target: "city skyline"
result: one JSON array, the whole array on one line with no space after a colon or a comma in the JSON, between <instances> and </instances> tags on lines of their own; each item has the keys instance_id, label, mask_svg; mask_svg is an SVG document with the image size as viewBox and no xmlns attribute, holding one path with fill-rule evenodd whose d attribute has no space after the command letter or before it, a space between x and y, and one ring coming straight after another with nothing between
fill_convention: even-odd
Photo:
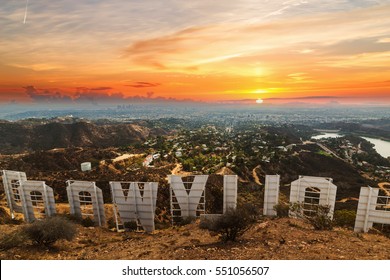
<instances>
[{"instance_id":1,"label":"city skyline","mask_svg":"<svg viewBox=\"0 0 390 280\"><path fill-rule=\"evenodd\" d=\"M213 3L202 2L188 3L181 1L110 1L93 0L85 1L60 1L52 2L35 0L28 3L28 12L25 20L26 4L23 0L4 3L0 12L0 34L3 39L0 45L0 103L64 103L84 101L130 101L138 98L159 101L182 100L207 102L257 104L271 104L302 102L321 104L353 104L390 105L389 63L390 59L390 1L270 1L241 0L230 3L220 1Z\"/></svg>"}]
</instances>

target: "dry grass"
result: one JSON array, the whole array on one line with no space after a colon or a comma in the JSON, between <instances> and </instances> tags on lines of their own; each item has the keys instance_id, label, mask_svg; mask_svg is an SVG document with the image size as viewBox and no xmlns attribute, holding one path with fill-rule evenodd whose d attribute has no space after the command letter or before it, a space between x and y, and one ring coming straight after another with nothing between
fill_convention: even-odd
<instances>
[{"instance_id":1,"label":"dry grass","mask_svg":"<svg viewBox=\"0 0 390 280\"><path fill-rule=\"evenodd\" d=\"M331 231L322 231L314 230L311 225L297 219L283 218L281 219L268 219L261 223L256 224L241 237L238 242L220 243L218 235L212 235L206 230L200 229L198 223L189 224L185 226L158 230L151 234L133 232L121 233L113 232L104 228L85 228L78 225L78 233L73 241L62 240L56 243L57 251L43 251L29 243L19 247L0 252L0 259L90 259L94 260L101 259L219 259L340 259L390 259L390 244L389 239L382 235L377 233L357 234L347 229L337 228ZM12 231L19 226L0 225L0 231Z\"/></svg>"}]
</instances>

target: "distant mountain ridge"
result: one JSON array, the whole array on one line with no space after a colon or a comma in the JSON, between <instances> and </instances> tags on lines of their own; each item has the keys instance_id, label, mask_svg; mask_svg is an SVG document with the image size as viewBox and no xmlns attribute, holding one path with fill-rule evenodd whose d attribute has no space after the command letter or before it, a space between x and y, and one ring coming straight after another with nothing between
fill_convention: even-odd
<instances>
[{"instance_id":1,"label":"distant mountain ridge","mask_svg":"<svg viewBox=\"0 0 390 280\"><path fill-rule=\"evenodd\" d=\"M41 124L11 123L13 122L0 122L0 153L6 154L21 153L30 151L45 150L56 148L85 147L91 147L102 148L114 146L123 146L140 142L145 141L147 137L153 135L158 131L138 124L96 124L83 121L78 121L73 123L52 122ZM159 135L166 131L158 130Z\"/></svg>"}]
</instances>

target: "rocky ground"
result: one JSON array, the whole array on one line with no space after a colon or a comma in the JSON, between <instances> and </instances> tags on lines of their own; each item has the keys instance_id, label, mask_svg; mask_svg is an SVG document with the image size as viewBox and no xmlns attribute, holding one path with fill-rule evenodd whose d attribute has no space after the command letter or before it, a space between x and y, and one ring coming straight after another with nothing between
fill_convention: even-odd
<instances>
[{"instance_id":1,"label":"rocky ground","mask_svg":"<svg viewBox=\"0 0 390 280\"><path fill-rule=\"evenodd\" d=\"M227 259L231 260L240 259L259 259L282 260L286 259L303 260L331 259L335 260L358 259L390 259L390 239L377 231L363 234L355 233L351 230L342 228L335 228L330 231L316 231L310 225L301 220L289 218L267 218L255 224L236 242L221 243L218 236L200 228L197 222L181 227L170 227L166 229L158 230L151 234L132 232L118 233L105 228L83 227L77 224L78 232L76 238L72 241L60 241L52 248L41 248L28 242L24 245L6 250L0 251L0 259L57 260L82 260L86 259L95 260L111 260L122 259L135 260L144 259L153 260L164 259L168 260L191 259ZM7 225L0 225L0 235L17 230L20 225Z\"/></svg>"}]
</instances>

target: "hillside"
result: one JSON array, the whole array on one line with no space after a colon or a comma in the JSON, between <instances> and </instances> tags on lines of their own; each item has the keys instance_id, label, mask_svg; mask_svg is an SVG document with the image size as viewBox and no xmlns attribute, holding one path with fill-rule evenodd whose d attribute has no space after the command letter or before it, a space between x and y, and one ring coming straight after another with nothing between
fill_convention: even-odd
<instances>
[{"instance_id":1,"label":"hillside","mask_svg":"<svg viewBox=\"0 0 390 280\"><path fill-rule=\"evenodd\" d=\"M24 122L18 123L4 122L0 122L0 133L2 136L0 139L0 153L6 154L21 153L30 151L47 150L56 148L85 147L103 148L116 146L117 147L124 146L145 141L149 137L156 134L153 129L135 123L131 124L97 124L83 121L79 121L71 123L65 123L53 121L46 123L28 123ZM166 132L160 129L156 132L160 135L164 135Z\"/></svg>"},{"instance_id":2,"label":"hillside","mask_svg":"<svg viewBox=\"0 0 390 280\"><path fill-rule=\"evenodd\" d=\"M200 229L196 223L180 227L170 228L156 231L152 234L136 233L118 233L101 228L86 228L79 226L77 236L72 242L66 241L58 242L57 246L49 250L45 248L39 248L28 243L21 247L0 251L0 259L13 259L84 260L88 259L97 260L125 259L132 260L143 259L148 260L211 259L267 259L280 260L287 259L304 260L331 259L335 260L356 259L390 259L390 243L388 238L378 233L357 234L348 229L336 228L331 231L316 231L303 221L289 218L265 219L256 224L242 236L238 242L221 243L216 235L211 235L208 231ZM14 230L19 226L0 225L1 234Z\"/></svg>"}]
</instances>

